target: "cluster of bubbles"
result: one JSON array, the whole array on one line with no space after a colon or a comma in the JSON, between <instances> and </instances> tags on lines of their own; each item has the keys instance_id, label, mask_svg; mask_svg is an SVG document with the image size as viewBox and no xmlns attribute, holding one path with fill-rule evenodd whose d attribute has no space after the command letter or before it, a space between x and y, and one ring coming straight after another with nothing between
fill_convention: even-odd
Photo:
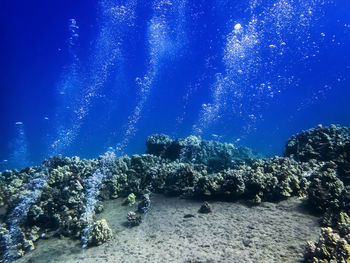
<instances>
[{"instance_id":1,"label":"cluster of bubbles","mask_svg":"<svg viewBox=\"0 0 350 263\"><path fill-rule=\"evenodd\" d=\"M61 153L71 145L76 139L95 99L100 97L101 90L104 86L116 64L120 63L123 59L121 48L128 29L134 26L136 1L119 1L118 5L114 1L108 0L103 0L99 2L101 12L99 21L100 21L98 34L92 50L92 54L89 60L89 67L85 73L76 59L76 54L73 55L74 60L59 84L60 94L63 95L63 111L67 110L67 114L58 113L57 135L54 141L51 145L51 155ZM77 23L74 19L70 19L71 23L69 27L71 34L69 41L71 43L77 41L78 35L77 31L78 29Z\"/></svg>"},{"instance_id":2,"label":"cluster of bubbles","mask_svg":"<svg viewBox=\"0 0 350 263\"><path fill-rule=\"evenodd\" d=\"M224 114L243 121L247 124L242 127L248 129L264 117L259 112L286 88L298 84L290 68L292 64L307 60L311 56L318 56L318 44L311 40L311 25L315 24L319 16L313 14L320 13L327 1L319 0L305 1L279 0L269 5L265 1L253 0L249 2L248 12L251 18L245 23L230 20L228 24L231 30L226 37L226 44L223 50L222 60L224 67L224 72L218 73L213 87L212 102L203 104L198 121L193 127L193 131L197 134L201 134L218 121ZM284 63L287 57L293 57L294 62Z\"/></svg>"},{"instance_id":3,"label":"cluster of bubbles","mask_svg":"<svg viewBox=\"0 0 350 263\"><path fill-rule=\"evenodd\" d=\"M308 59L319 54L319 44L313 40L310 29L317 19L318 14L327 1L323 0L278 0L268 4L262 0L251 0L248 5L249 21L235 21L231 20L227 23L228 31L225 35L225 45L223 49L221 59L223 70L216 74L212 89L211 103L203 103L198 121L193 126L193 133L200 135L225 116L230 115L247 123L244 127L247 132L262 118L261 109L272 101L289 86L296 85L297 81L291 72L291 64L300 62L307 63ZM131 29L135 27L137 0L126 1L101 0L98 34L93 46L88 68L83 70L77 51L79 36L79 27L75 18L69 21L70 36L68 40L71 64L66 67L58 84L58 90L62 102L57 113L57 133L51 145L50 155L61 153L75 141L95 99L99 96L111 73L123 60L123 43ZM148 56L147 67L143 76L135 79L138 92L135 106L128 119L121 142L116 145L117 154L123 154L130 140L137 133L137 126L152 91L164 65L176 59L187 44L186 28L186 0L154 0L152 7L153 14L147 25L146 39ZM5 256L9 262L15 258L20 231L20 226L30 207L39 197L46 184L48 174L47 169L29 182L25 192L19 197L19 204L11 211L9 226L10 234L6 239L7 251ZM82 236L83 249L87 246L91 232L91 225L100 189L117 155L110 151L100 158L98 170L84 181L85 197L85 205L81 220L85 225ZM8 161L15 167L24 167L28 165L26 137L23 122L16 122L16 136L14 150ZM202 80L206 78L203 74L201 79L188 90L184 97L183 114L177 119L177 124L181 125L191 96L199 87ZM304 101L309 105L315 97L324 96L330 88L326 85L323 89L314 94L310 101ZM180 155L180 160L185 160L191 145L187 142ZM295 62L285 63L286 57L293 57Z\"/></svg>"},{"instance_id":4,"label":"cluster of bubbles","mask_svg":"<svg viewBox=\"0 0 350 263\"><path fill-rule=\"evenodd\" d=\"M72 100L82 84L81 69L81 63L77 52L77 48L79 40L79 27L77 21L74 19L69 19L69 28L70 36L68 40L68 46L71 59L71 63L65 67L57 85L58 95L60 99L60 105L57 111L56 125L57 129L57 133L50 145L49 155L55 155L63 151L66 146L71 144L76 135L74 132L78 127L77 123L74 123L71 113L73 106ZM71 125L74 127L69 127Z\"/></svg>"},{"instance_id":5,"label":"cluster of bubbles","mask_svg":"<svg viewBox=\"0 0 350 263\"><path fill-rule=\"evenodd\" d=\"M262 110L283 93L286 88L298 85L298 80L291 69L297 63L306 63L319 54L319 44L313 35L312 28L330 0L277 0L268 2L261 0L251 0L244 4L242 14L249 17L239 20L233 12L226 23L225 41L221 56L222 70L218 70L214 81L211 86L212 92L210 102L203 103L197 120L192 129L195 134L201 135L223 119L239 120L242 127L248 131L255 123L264 118ZM140 3L135 0L100 0L97 35L92 47L87 63L83 63L79 58L79 25L75 19L70 19L68 45L72 62L65 68L58 84L58 91L61 103L56 110L55 134L50 139L48 156L63 153L75 142L96 99L102 97L102 92L112 73L122 66L125 58L123 48L129 33L137 30L135 23L137 19L136 11ZM147 24L146 35L146 43L148 57L144 75L135 79L135 83L138 90L134 107L128 118L127 123L121 128L123 136L116 146L117 152L122 154L137 131L137 124L141 118L152 91L160 75L163 66L176 59L188 43L187 14L189 3L185 0L152 0L152 15ZM16 150L8 161L4 159L0 164L5 165L13 160L22 160L14 166L23 167L23 162L27 163L27 147L22 123L18 124ZM176 121L177 128L182 124L192 95L198 88L202 80L197 82L188 89L184 97L183 111ZM330 89L330 85L324 85L324 89L319 90L309 99L301 103L298 108L302 109L305 105L309 105L314 99L325 95ZM214 1L214 5L219 9L231 4L230 1ZM318 36L324 38L325 32ZM201 78L207 78L204 73Z\"/></svg>"},{"instance_id":6,"label":"cluster of bubbles","mask_svg":"<svg viewBox=\"0 0 350 263\"><path fill-rule=\"evenodd\" d=\"M69 28L70 36L68 41L69 43L70 52L74 55L72 56L76 56L76 54L72 49L76 46L78 45L79 33L79 26L77 25L77 21L74 19L70 19L69 22Z\"/></svg>"},{"instance_id":7,"label":"cluster of bubbles","mask_svg":"<svg viewBox=\"0 0 350 263\"><path fill-rule=\"evenodd\" d=\"M18 198L18 204L14 207L9 216L9 220L8 224L9 234L4 236L5 240L6 247L4 256L5 262L11 262L21 256L18 253L18 244L21 243L22 238L22 234L20 226L22 223L30 208L37 200L40 196L43 188L47 185L48 171L46 167L44 167L42 172L38 175L32 179L26 184L25 191L22 192Z\"/></svg>"},{"instance_id":8,"label":"cluster of bubbles","mask_svg":"<svg viewBox=\"0 0 350 263\"><path fill-rule=\"evenodd\" d=\"M122 155L130 140L135 134L137 130L137 124L150 95L154 83L159 75L162 66L164 62L174 60L178 55L180 50L185 44L186 40L184 27L186 0L179 0L175 1L156 0L153 4L153 16L148 24L147 31L147 41L149 57L148 60L148 67L145 74L142 78L138 77L136 79L136 84L139 88L136 105L132 113L128 118L128 120L122 141L117 144L116 149L119 154Z\"/></svg>"},{"instance_id":9,"label":"cluster of bubbles","mask_svg":"<svg viewBox=\"0 0 350 263\"><path fill-rule=\"evenodd\" d=\"M82 248L84 249L87 247L91 232L91 225L98 198L100 188L104 181L108 173L110 167L116 159L116 154L112 151L107 151L104 155L100 157L99 164L99 168L95 171L93 175L84 180L84 188L86 192L85 195L85 204L83 212L80 220L84 223L85 227L82 232L82 238L81 236L82 244Z\"/></svg>"}]
</instances>

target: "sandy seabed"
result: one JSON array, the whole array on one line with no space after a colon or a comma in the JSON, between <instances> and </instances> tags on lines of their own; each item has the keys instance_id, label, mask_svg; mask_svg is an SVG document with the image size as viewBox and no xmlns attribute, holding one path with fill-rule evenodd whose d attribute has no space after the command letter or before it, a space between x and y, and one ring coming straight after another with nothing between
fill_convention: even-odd
<instances>
[{"instance_id":1,"label":"sandy seabed","mask_svg":"<svg viewBox=\"0 0 350 263\"><path fill-rule=\"evenodd\" d=\"M144 222L138 227L129 228L125 226L127 212L137 208L121 206L122 200L112 200L104 203L104 211L97 218L105 218L113 232L113 239L98 247L89 248L83 252L79 241L73 241L69 239L52 239L39 241L35 250L15 262L22 263L39 263L56 262L68 263L133 262L178 262L182 263L237 262L302 262L304 249L307 240L317 241L320 231L317 217L308 213L303 200L299 199L291 199L277 203L264 203L259 206L249 207L242 203L218 202L210 202L213 211L208 214L199 214L198 210L201 204L199 201L165 197L160 195L153 195L150 211L144 216ZM184 218L188 213L195 217Z\"/></svg>"}]
</instances>

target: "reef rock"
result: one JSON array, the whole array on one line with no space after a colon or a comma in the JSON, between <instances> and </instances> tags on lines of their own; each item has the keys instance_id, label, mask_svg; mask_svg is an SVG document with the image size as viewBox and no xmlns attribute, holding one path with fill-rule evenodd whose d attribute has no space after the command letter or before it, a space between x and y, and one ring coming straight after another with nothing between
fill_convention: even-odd
<instances>
[{"instance_id":1,"label":"reef rock","mask_svg":"<svg viewBox=\"0 0 350 263\"><path fill-rule=\"evenodd\" d=\"M349 161L350 145L350 128L333 125L326 127L318 126L318 127L305 131L293 137L287 141L284 156L293 158L298 161L306 162L312 159L315 159L321 161L332 161L336 163L342 163L345 161Z\"/></svg>"},{"instance_id":2,"label":"reef rock","mask_svg":"<svg viewBox=\"0 0 350 263\"><path fill-rule=\"evenodd\" d=\"M142 217L134 212L130 211L127 215L128 226L131 227L137 226L141 224L142 220Z\"/></svg>"},{"instance_id":3,"label":"reef rock","mask_svg":"<svg viewBox=\"0 0 350 263\"><path fill-rule=\"evenodd\" d=\"M129 206L133 206L136 202L136 198L135 194L131 193L130 193L124 201L123 204Z\"/></svg>"},{"instance_id":4,"label":"reef rock","mask_svg":"<svg viewBox=\"0 0 350 263\"><path fill-rule=\"evenodd\" d=\"M207 141L195 136L173 140L168 136L163 134L157 135L157 134L149 137L146 143L147 149L147 153L151 154L172 160L179 160L182 162L187 162L206 165L211 171L218 171L232 167L234 162L241 161L248 162L252 159L261 158L261 155L246 147L239 147L229 143L222 143L214 141Z\"/></svg>"},{"instance_id":5,"label":"reef rock","mask_svg":"<svg viewBox=\"0 0 350 263\"><path fill-rule=\"evenodd\" d=\"M324 212L329 209L334 210L332 211L341 209L342 205L342 201L345 189L343 182L339 179L337 173L336 169L336 165L332 162L328 162L311 174L310 179L310 183L308 193L308 199L312 207L317 211Z\"/></svg>"},{"instance_id":6,"label":"reef rock","mask_svg":"<svg viewBox=\"0 0 350 263\"><path fill-rule=\"evenodd\" d=\"M207 214L208 213L212 212L212 210L211 206L208 202L204 202L201 206L198 212L201 213Z\"/></svg>"},{"instance_id":7,"label":"reef rock","mask_svg":"<svg viewBox=\"0 0 350 263\"><path fill-rule=\"evenodd\" d=\"M101 201L120 197L125 198L128 205L134 205L136 196L141 198L136 212L131 212L126 216L130 226L138 225L141 221L143 213L147 212L151 204L151 192L187 197L222 200L233 200L242 199L257 205L264 201L276 202L293 196L308 197L311 206L323 213L322 221L324 225L333 227L332 237L338 235L347 241L340 227L350 223L350 153L349 128L331 126L326 128L318 127L295 136L288 141L284 157L260 159L260 155L247 148L236 146L232 144L204 140L195 136L173 140L165 135L152 135L147 140L147 154L127 156L113 159L104 169L104 180L98 192L93 214L102 211ZM84 160L77 157L67 157L57 156L43 162L41 166L10 171L0 172L0 206L2 206L1 222L9 222L12 212L27 195L35 197L28 203L28 207L18 225L18 230L21 235L17 253L22 254L35 248L35 244L45 233L49 236L55 234L59 236L64 235L73 238L81 238L85 224L82 220L87 194L86 180L90 178L100 166L101 159ZM104 219L93 223L89 245L99 245L111 238L112 232ZM8 235L8 223L0 226L0 249L6 249L3 241ZM35 188L33 182L40 177L47 179L40 189ZM32 194L37 190L37 195Z\"/></svg>"},{"instance_id":8,"label":"reef rock","mask_svg":"<svg viewBox=\"0 0 350 263\"><path fill-rule=\"evenodd\" d=\"M90 236L88 243L91 246L97 246L102 244L106 242L112 238L112 231L109 227L106 220L104 218L93 223Z\"/></svg>"},{"instance_id":9,"label":"reef rock","mask_svg":"<svg viewBox=\"0 0 350 263\"><path fill-rule=\"evenodd\" d=\"M313 167L309 164L301 164L289 158L276 157L274 158L264 159L252 161L250 165L243 164L227 170L214 174L200 177L195 186L195 194L200 196L215 197L222 197L226 199L236 199L241 198L252 201L254 204L258 204L262 201L278 201L293 196L306 196L308 187L308 181L305 176Z\"/></svg>"},{"instance_id":10,"label":"reef rock","mask_svg":"<svg viewBox=\"0 0 350 263\"><path fill-rule=\"evenodd\" d=\"M305 255L305 261L308 263L314 263L337 262L350 262L350 247L349 243L350 239L350 234L342 235L342 236L333 229L328 227L329 228L322 228L320 237L318 242L314 243L309 241L308 243Z\"/></svg>"}]
</instances>

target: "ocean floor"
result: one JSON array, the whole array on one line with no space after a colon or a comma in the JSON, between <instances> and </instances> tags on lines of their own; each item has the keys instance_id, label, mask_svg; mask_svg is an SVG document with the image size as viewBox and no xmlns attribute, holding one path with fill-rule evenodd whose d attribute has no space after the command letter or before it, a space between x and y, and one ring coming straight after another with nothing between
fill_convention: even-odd
<instances>
[{"instance_id":1,"label":"ocean floor","mask_svg":"<svg viewBox=\"0 0 350 263\"><path fill-rule=\"evenodd\" d=\"M161 195L152 195L151 207L140 226L131 228L126 227L126 213L137 208L122 206L122 199L106 201L104 205L104 211L97 217L107 219L109 225L113 232L113 239L98 247L92 247L82 253L80 242L66 238L60 239L40 240L35 250L15 262L22 263L32 263L63 262L67 263L98 262L180 262L184 263L217 262L302 262L305 245L307 240L315 241L319 238L320 230L317 217L308 213L302 199L291 199L277 203L264 202L259 206L249 207L242 203L220 202L210 202L213 211L208 214L201 214L197 212L201 205L199 201L165 197ZM186 218L184 216L189 214L194 216Z\"/></svg>"}]
</instances>

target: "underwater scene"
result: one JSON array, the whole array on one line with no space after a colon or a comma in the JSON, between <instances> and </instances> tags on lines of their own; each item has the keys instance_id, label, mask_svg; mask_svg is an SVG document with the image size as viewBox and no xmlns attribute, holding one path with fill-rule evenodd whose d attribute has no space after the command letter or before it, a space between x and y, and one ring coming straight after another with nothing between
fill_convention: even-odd
<instances>
[{"instance_id":1,"label":"underwater scene","mask_svg":"<svg viewBox=\"0 0 350 263\"><path fill-rule=\"evenodd\" d=\"M4 0L0 12L1 47L0 52L0 263L168 262L191 263L301 262L310 263L350 262L350 0L66 0L36 1Z\"/></svg>"}]
</instances>

